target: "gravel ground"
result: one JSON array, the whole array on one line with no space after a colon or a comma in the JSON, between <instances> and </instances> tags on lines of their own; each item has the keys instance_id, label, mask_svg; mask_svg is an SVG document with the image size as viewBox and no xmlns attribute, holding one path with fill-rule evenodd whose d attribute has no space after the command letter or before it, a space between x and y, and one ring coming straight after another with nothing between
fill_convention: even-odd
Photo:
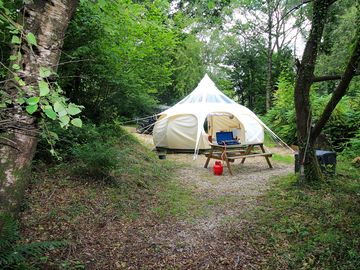
<instances>
[{"instance_id":1,"label":"gravel ground","mask_svg":"<svg viewBox=\"0 0 360 270\"><path fill-rule=\"evenodd\" d=\"M145 229L148 237L141 245L153 247L157 252L142 249L140 257L138 251L139 243L134 243L132 248L128 247L127 251L138 250L133 253L135 260L126 262L127 268L132 269L142 268L147 269L262 269L262 259L264 255L255 250L247 239L239 238L242 226L247 225L246 215L257 203L257 198L269 188L272 177L285 175L294 170L292 166L272 161L274 168L269 169L265 159L261 157L247 159L243 165L238 159L232 164L233 176L229 175L225 166L223 176L215 176L212 171L214 161L212 160L207 168L203 167L206 159L202 154L194 161L192 154L168 154L166 158L182 165L177 166L176 181L194 192L195 196L202 201L213 201L207 207L207 214L190 220L167 219L166 221L156 221L150 226ZM152 136L135 134L146 145L152 148Z\"/></svg>"}]
</instances>

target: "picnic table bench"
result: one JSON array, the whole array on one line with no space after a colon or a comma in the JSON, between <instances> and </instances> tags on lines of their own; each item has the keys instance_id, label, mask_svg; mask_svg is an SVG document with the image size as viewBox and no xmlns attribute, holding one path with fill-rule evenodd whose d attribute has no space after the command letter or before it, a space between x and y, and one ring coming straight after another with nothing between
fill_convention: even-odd
<instances>
[{"instance_id":1,"label":"picnic table bench","mask_svg":"<svg viewBox=\"0 0 360 270\"><path fill-rule=\"evenodd\" d=\"M272 156L272 152L266 152L264 147L262 143L256 144L243 145L239 144L235 145L222 145L210 143L211 149L209 153L205 154L207 159L203 168L207 168L210 161L210 159L214 159L221 160L225 161L229 171L230 175L233 175L231 168L230 163L232 163L237 159L242 159L241 164L245 163L246 158L257 157L261 157L261 156L265 158L269 166L269 168L273 168L269 158Z\"/></svg>"}]
</instances>

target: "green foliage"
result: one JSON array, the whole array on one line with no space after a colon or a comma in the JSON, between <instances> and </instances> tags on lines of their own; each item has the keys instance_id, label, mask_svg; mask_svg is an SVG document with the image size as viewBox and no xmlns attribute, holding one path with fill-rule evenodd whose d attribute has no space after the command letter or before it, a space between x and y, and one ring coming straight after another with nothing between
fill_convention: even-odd
<instances>
[{"instance_id":1,"label":"green foliage","mask_svg":"<svg viewBox=\"0 0 360 270\"><path fill-rule=\"evenodd\" d=\"M62 247L67 243L64 241L39 242L27 243L20 243L20 235L18 222L9 215L1 214L0 217L0 269L37 269L35 266L39 261L40 256L47 252L47 251Z\"/></svg>"},{"instance_id":2,"label":"green foliage","mask_svg":"<svg viewBox=\"0 0 360 270\"><path fill-rule=\"evenodd\" d=\"M61 61L68 63L60 67L59 72L62 79L62 85L68 97L74 102L85 106L84 112L86 116L96 122L111 120L121 116L131 117L150 114L163 92L172 84L171 77L173 70L172 63L177 42L177 38L167 17L164 1L137 3L126 1L119 1L109 4L93 3L93 1L82 1L74 18L69 26L67 37L64 44L64 53Z\"/></svg>"},{"instance_id":3,"label":"green foliage","mask_svg":"<svg viewBox=\"0 0 360 270\"><path fill-rule=\"evenodd\" d=\"M77 178L92 182L104 182L116 185L120 185L124 182L133 181L134 185L147 186L148 182L147 178L159 178L162 171L161 166L165 163L159 163L156 156L140 144L136 138L121 127L118 123L114 123L97 126L90 124L85 124L82 129L74 128L70 128L66 131L56 126L49 126L49 132L54 132L58 134L57 139L52 142L57 158L61 160L63 165L69 168L70 175L76 176ZM59 161L49 154L48 145L45 136L39 143L35 159L47 163L59 163Z\"/></svg>"},{"instance_id":4,"label":"green foliage","mask_svg":"<svg viewBox=\"0 0 360 270\"><path fill-rule=\"evenodd\" d=\"M9 61L0 62L2 67L11 66L1 73L0 76L7 76L8 86L4 88L4 92L0 87L0 107L3 108L16 106L20 107L29 114L35 116L42 125L48 120L56 121L61 127L66 128L71 124L77 127L82 127L82 120L75 116L81 112L81 106L71 103L64 97L63 92L59 85L50 78L56 75L51 69L41 66L37 66L39 78L37 81L29 83L22 70L23 62L23 52L26 51L34 57L36 56L34 51L38 45L36 36L32 33L24 30L23 26L15 22L15 18L17 15L15 11L10 12L16 8L17 1L12 1L11 8L1 5L0 8L0 22L4 24L6 31L9 34L5 37L10 37L11 50L5 52L9 54ZM41 135L50 137L46 140L51 142L53 136L58 136L54 133L51 134L46 132ZM8 94L14 90L9 89L9 85L18 92L14 95L14 93Z\"/></svg>"},{"instance_id":5,"label":"green foliage","mask_svg":"<svg viewBox=\"0 0 360 270\"><path fill-rule=\"evenodd\" d=\"M266 114L265 120L273 131L285 141L289 144L294 144L296 141L296 120L294 105L294 88L293 84L284 73L284 74L280 76L277 87L278 88L274 95L273 106L270 111Z\"/></svg>"},{"instance_id":6,"label":"green foliage","mask_svg":"<svg viewBox=\"0 0 360 270\"><path fill-rule=\"evenodd\" d=\"M228 0L199 0L197 1L181 1L173 2L174 8L177 12L181 12L185 14L191 18L196 24L195 31L199 31L204 28L208 28L210 24L210 26L219 26L225 20L223 15L227 13L231 13L230 3L231 5L232 1Z\"/></svg>"},{"instance_id":7,"label":"green foliage","mask_svg":"<svg viewBox=\"0 0 360 270\"><path fill-rule=\"evenodd\" d=\"M290 164L294 164L294 156L292 155L287 155L273 154L272 159L272 160L282 162L280 163Z\"/></svg>"},{"instance_id":8,"label":"green foliage","mask_svg":"<svg viewBox=\"0 0 360 270\"><path fill-rule=\"evenodd\" d=\"M172 85L162 91L159 95L159 99L162 103L167 104L172 104L176 102L191 92L197 85L203 77L205 73L205 69L202 57L204 48L204 44L198 40L195 36L190 35L183 38L178 44L174 54L174 59L173 63L174 71L172 77Z\"/></svg>"},{"instance_id":9,"label":"green foliage","mask_svg":"<svg viewBox=\"0 0 360 270\"><path fill-rule=\"evenodd\" d=\"M358 269L360 261L359 239L360 229L359 208L360 170L349 167L349 164L339 164L338 170L340 174L314 187L302 187L296 185L296 176L292 175L279 179L271 189L264 199L253 218L256 225L245 232L251 235L253 243L262 243L258 248L264 252L264 246L270 255L266 263L268 269Z\"/></svg>"},{"instance_id":10,"label":"green foliage","mask_svg":"<svg viewBox=\"0 0 360 270\"><path fill-rule=\"evenodd\" d=\"M355 133L360 129L360 111L358 110L360 99L360 95L354 97L344 96L338 104L333 112L329 121L324 128L323 132L327 137L328 140L333 147L338 150L342 150L349 140L354 137ZM319 109L314 109L313 113L315 119L319 118L320 114L325 106L329 100L331 96L329 95L325 95L321 96L317 96L313 103L313 107Z\"/></svg>"},{"instance_id":11,"label":"green foliage","mask_svg":"<svg viewBox=\"0 0 360 270\"><path fill-rule=\"evenodd\" d=\"M360 131L359 129L353 138L352 138L347 142L345 147L342 153L342 156L349 159L352 159L360 156Z\"/></svg>"},{"instance_id":12,"label":"green foliage","mask_svg":"<svg viewBox=\"0 0 360 270\"><path fill-rule=\"evenodd\" d=\"M293 94L294 87L290 77L284 73L279 77L278 88L274 95L273 107L266 115L265 120L273 131L280 136L283 140L289 144L296 144L296 123ZM360 128L360 116L359 107L360 95L356 95L353 97L345 96L337 106L331 116L323 131L330 146L335 149L341 150ZM313 87L310 94L313 111L312 112L314 125L320 116L324 108L332 95L318 95L318 88Z\"/></svg>"},{"instance_id":13,"label":"green foliage","mask_svg":"<svg viewBox=\"0 0 360 270\"><path fill-rule=\"evenodd\" d=\"M107 143L96 141L81 145L79 145L73 148L72 151L73 156L77 162L73 168L74 174L83 177L92 177L98 179L105 180L111 177L112 172L120 161L117 151L113 147L113 146Z\"/></svg>"}]
</instances>

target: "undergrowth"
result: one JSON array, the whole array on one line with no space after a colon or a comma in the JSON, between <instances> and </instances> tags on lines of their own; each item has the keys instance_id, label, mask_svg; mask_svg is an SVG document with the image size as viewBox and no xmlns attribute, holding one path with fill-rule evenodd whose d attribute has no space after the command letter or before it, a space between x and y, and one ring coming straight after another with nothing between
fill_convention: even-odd
<instances>
[{"instance_id":1,"label":"undergrowth","mask_svg":"<svg viewBox=\"0 0 360 270\"><path fill-rule=\"evenodd\" d=\"M271 269L360 269L360 261L360 170L345 163L340 163L338 167L338 174L330 178L325 182L310 186L298 186L295 174L283 177L276 181L251 218L253 225L245 232L251 237L253 244L264 252L271 254L266 263L266 268Z\"/></svg>"},{"instance_id":2,"label":"undergrowth","mask_svg":"<svg viewBox=\"0 0 360 270\"><path fill-rule=\"evenodd\" d=\"M21 242L20 231L18 222L14 218L9 215L1 214L0 217L0 269L39 269L35 266L41 261L41 258L47 251L62 247L67 244L65 241L49 241L26 243Z\"/></svg>"},{"instance_id":3,"label":"undergrowth","mask_svg":"<svg viewBox=\"0 0 360 270\"><path fill-rule=\"evenodd\" d=\"M125 182L130 185L136 185L144 187L148 186L153 180L166 177L167 168L170 166L168 162L159 162L156 155L143 146L136 138L116 123L97 126L89 124L84 125L82 129L74 128L64 131L56 127L52 127L53 131L58 134L59 139L55 143L55 151L58 155L55 157L49 155L48 146L46 141L40 141L36 158L38 161L64 168L65 166L68 175L75 176L80 180L94 182L98 181L109 184L123 186Z\"/></svg>"},{"instance_id":4,"label":"undergrowth","mask_svg":"<svg viewBox=\"0 0 360 270\"><path fill-rule=\"evenodd\" d=\"M157 156L142 144L131 134L116 123L97 126L87 124L81 129L71 129L65 133L60 130L56 130L60 139L54 144L58 159L48 155L48 147L45 141L40 142L40 146L36 159L32 184L28 190L24 204L24 211L22 215L23 233L32 240L37 240L36 233L41 231L49 240L59 237L68 241L70 250L60 253L64 255L54 254L44 263L44 267L52 267L64 269L72 269L80 267L85 267L88 263L81 252L75 256L65 256L76 248L80 250L95 243L87 242L78 243L78 239L83 237L84 233L89 238L89 231L98 233L106 224L131 222L147 211L144 207L155 195L157 187L171 178L171 170L173 166L169 161L159 160Z\"/></svg>"}]
</instances>

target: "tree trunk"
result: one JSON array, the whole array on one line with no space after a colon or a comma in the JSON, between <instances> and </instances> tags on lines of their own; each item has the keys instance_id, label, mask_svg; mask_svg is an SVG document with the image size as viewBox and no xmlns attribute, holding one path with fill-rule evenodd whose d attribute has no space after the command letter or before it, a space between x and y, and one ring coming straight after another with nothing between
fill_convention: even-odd
<instances>
[{"instance_id":1,"label":"tree trunk","mask_svg":"<svg viewBox=\"0 0 360 270\"><path fill-rule=\"evenodd\" d=\"M20 64L21 68L20 76L26 82L27 86L32 85L34 89L28 88L26 93L27 97L38 96L37 83L39 79L39 68L43 67L56 70L60 57L64 35L70 20L77 6L78 0L36 0L31 4L24 5L23 12L19 19L19 23L23 25L24 34L31 32L36 36L38 46L31 49L25 41L21 44L22 59ZM13 212L17 210L22 198L24 189L26 185L29 175L31 162L35 152L37 143L37 136L39 129L37 120L40 116L36 114L32 116L28 115L18 104L13 107L1 112L1 120L5 120L8 126L1 126L0 151L1 158L0 163L0 212ZM14 83L8 83L5 87L6 91L14 101L20 94ZM14 51L18 50L20 48L15 48Z\"/></svg>"},{"instance_id":2,"label":"tree trunk","mask_svg":"<svg viewBox=\"0 0 360 270\"><path fill-rule=\"evenodd\" d=\"M268 23L267 27L268 33L267 62L267 71L266 92L266 111L267 113L270 109L271 103L272 81L272 64L273 50L272 37L273 21L272 14L273 16L272 4L271 0L267 0L268 16Z\"/></svg>"},{"instance_id":3,"label":"tree trunk","mask_svg":"<svg viewBox=\"0 0 360 270\"><path fill-rule=\"evenodd\" d=\"M309 93L314 75L315 64L317 56L318 48L322 35L326 19L327 12L330 5L329 1L323 0L315 0L313 7L312 26L308 40L306 44L301 63L298 72L295 87L295 94L294 92L297 130L299 149L299 157L301 178L308 181L311 179L315 181L323 179L319 166L316 160L315 153L313 147L313 140L310 136L311 128L311 113Z\"/></svg>"}]
</instances>

